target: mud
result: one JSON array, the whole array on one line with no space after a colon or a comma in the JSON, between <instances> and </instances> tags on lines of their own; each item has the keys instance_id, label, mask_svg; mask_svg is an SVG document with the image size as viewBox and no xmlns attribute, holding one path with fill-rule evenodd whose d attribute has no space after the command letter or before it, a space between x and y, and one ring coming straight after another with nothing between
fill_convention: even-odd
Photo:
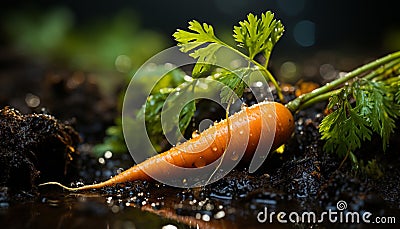
<instances>
[{"instance_id":1,"label":"mud","mask_svg":"<svg viewBox=\"0 0 400 229\"><path fill-rule=\"evenodd\" d=\"M61 180L66 181L70 174L71 170L75 170L71 165L72 160L78 156L76 148L80 140L78 133L69 125L56 120L53 116L45 114L33 114L23 115L17 110L6 107L0 110L0 166L1 170L0 181L0 185L3 195L11 195L11 199L20 195L25 195L28 197L36 195L38 182L42 182L48 180Z\"/></svg>"}]
</instances>

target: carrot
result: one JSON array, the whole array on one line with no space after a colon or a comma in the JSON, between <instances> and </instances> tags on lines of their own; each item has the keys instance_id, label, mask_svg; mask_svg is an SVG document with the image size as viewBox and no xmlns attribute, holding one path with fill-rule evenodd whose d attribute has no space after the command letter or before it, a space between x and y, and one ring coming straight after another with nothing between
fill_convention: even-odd
<instances>
[{"instance_id":1,"label":"carrot","mask_svg":"<svg viewBox=\"0 0 400 229\"><path fill-rule=\"evenodd\" d=\"M168 174L165 168L160 168L160 161L164 160L176 166L187 168L195 168L204 166L210 164L215 161L223 155L230 140L227 120L222 120L204 131L199 135L165 152L152 157L105 181L100 183L74 188L70 188L62 185L56 182L49 182L40 185L56 184L70 191L77 191L101 188L135 180L151 180L152 178L143 171L148 171L154 174ZM233 147L246 145L246 149L243 158L245 160L251 159L259 143L272 138L273 132L267 127L273 125L275 120L275 134L272 145L272 149L276 149L287 141L293 133L294 127L294 119L290 111L284 105L274 102L263 102L252 106L244 108L243 110L229 117L229 123L232 125L230 130L234 137ZM262 131L265 139L260 139ZM250 131L244 134L243 131Z\"/></svg>"}]
</instances>

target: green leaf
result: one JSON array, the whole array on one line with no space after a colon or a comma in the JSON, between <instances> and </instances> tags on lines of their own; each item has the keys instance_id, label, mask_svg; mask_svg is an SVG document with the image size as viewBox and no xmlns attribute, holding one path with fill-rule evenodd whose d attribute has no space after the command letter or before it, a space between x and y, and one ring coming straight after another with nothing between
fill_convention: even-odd
<instances>
[{"instance_id":1,"label":"green leaf","mask_svg":"<svg viewBox=\"0 0 400 229\"><path fill-rule=\"evenodd\" d=\"M359 107L352 108L346 97L342 98L338 95L334 95L329 104L330 107L337 106L339 108L324 118L321 123L320 126L321 139L326 140L324 148L327 152L335 152L344 157L349 152L353 151L361 146L361 141L367 140L371 140L371 132L368 127L368 123L363 116L359 114Z\"/></svg>"},{"instance_id":2,"label":"green leaf","mask_svg":"<svg viewBox=\"0 0 400 229\"><path fill-rule=\"evenodd\" d=\"M395 99L397 104L400 104L400 82L397 82L393 84L392 83L393 89L395 92Z\"/></svg>"},{"instance_id":3,"label":"green leaf","mask_svg":"<svg viewBox=\"0 0 400 229\"><path fill-rule=\"evenodd\" d=\"M254 59L255 56L260 53L264 53L268 57L273 47L277 42L283 34L284 28L281 22L274 19L274 14L269 11L262 14L260 19L256 16L250 13L247 18L247 20L241 21L239 22L239 26L234 26L234 32L233 36L238 43L239 43L239 47L243 47L248 51L250 59Z\"/></svg>"},{"instance_id":4,"label":"green leaf","mask_svg":"<svg viewBox=\"0 0 400 229\"><path fill-rule=\"evenodd\" d=\"M397 99L398 89L391 84L385 83L385 81L377 81L365 80L361 78L349 85L344 87L340 92L331 97L328 105L328 109L334 109L334 111L323 119L320 126L320 132L322 135L322 139L327 140L323 148L328 152L336 152L342 156L354 152L354 150L361 147L362 141L371 139L372 131L378 134L382 137L383 150L386 150L386 146L389 142L390 134L394 131L395 125L395 121L400 115L400 105ZM351 101L355 98L355 105Z\"/></svg>"},{"instance_id":5,"label":"green leaf","mask_svg":"<svg viewBox=\"0 0 400 229\"><path fill-rule=\"evenodd\" d=\"M397 103L400 103L400 88L399 90L396 94L396 99Z\"/></svg>"},{"instance_id":6,"label":"green leaf","mask_svg":"<svg viewBox=\"0 0 400 229\"><path fill-rule=\"evenodd\" d=\"M395 125L395 119L400 117L400 105L396 102L395 95L396 91L389 85L387 85L383 82L379 81L380 82L368 81L365 80L361 82L364 84L358 88L360 89L355 90L356 105L360 107L360 113L369 123L373 131L379 134L382 138L383 149L386 150L386 146L389 142L390 135L394 131Z\"/></svg>"},{"instance_id":7,"label":"green leaf","mask_svg":"<svg viewBox=\"0 0 400 229\"><path fill-rule=\"evenodd\" d=\"M337 125L334 124L336 123L345 121L342 117L341 110L337 110L324 117L320 125L320 129L319 130L322 135L321 139L323 140L327 140L324 146L325 151L330 152L330 153L335 151L336 146L334 145L338 142L340 142L339 136L338 136L334 134L337 129L338 129Z\"/></svg>"},{"instance_id":8,"label":"green leaf","mask_svg":"<svg viewBox=\"0 0 400 229\"><path fill-rule=\"evenodd\" d=\"M384 175L381 169L379 163L374 159L366 162L362 161L360 163L361 172L366 175L373 178L378 179L382 177Z\"/></svg>"},{"instance_id":9,"label":"green leaf","mask_svg":"<svg viewBox=\"0 0 400 229\"><path fill-rule=\"evenodd\" d=\"M163 123L164 124L163 128L164 134L173 132L175 139L182 133L183 134L190 121L194 114L195 110L195 105L193 89L194 85L192 81L191 83L182 84L181 86L174 89L169 95L168 99L163 101L164 108L160 114L165 116L163 117L167 117L171 120ZM177 108L181 108L180 112Z\"/></svg>"},{"instance_id":10,"label":"green leaf","mask_svg":"<svg viewBox=\"0 0 400 229\"><path fill-rule=\"evenodd\" d=\"M213 27L205 23L202 24L194 20L189 23L188 31L179 29L173 35L179 46L181 51L187 53L198 60L193 70L192 75L195 78L203 77L209 75L213 66L217 62L216 53L222 46L234 51L240 55L244 56L245 55L235 48L224 43L215 36ZM234 26L233 32L233 36L238 43L238 46L245 48L248 52L248 59L254 62L254 59L257 54L262 53L265 57L267 64L271 52L274 46L283 34L284 28L281 22L274 19L274 14L269 11L262 14L260 18L250 13L247 17L247 20L239 22L239 26Z\"/></svg>"},{"instance_id":11,"label":"green leaf","mask_svg":"<svg viewBox=\"0 0 400 229\"><path fill-rule=\"evenodd\" d=\"M178 43L182 52L190 52L189 56L199 60L198 61L193 70L192 75L195 79L203 76L207 76L210 72L211 67L217 62L215 54L223 43L218 40L214 34L214 30L212 26L205 23L201 24L194 20L189 23L189 27L187 28L193 32L178 29L173 35L173 36Z\"/></svg>"},{"instance_id":12,"label":"green leaf","mask_svg":"<svg viewBox=\"0 0 400 229\"><path fill-rule=\"evenodd\" d=\"M146 122L146 126L148 134L151 138L155 138L156 136L158 137L163 135L162 131L161 118L161 111L166 100L168 96L173 90L173 88L164 88L164 89L159 91L159 92L153 94L147 99L146 103L138 113L137 117L142 120L144 119ZM154 140L156 139L151 139Z\"/></svg>"},{"instance_id":13,"label":"green leaf","mask_svg":"<svg viewBox=\"0 0 400 229\"><path fill-rule=\"evenodd\" d=\"M223 103L229 103L231 99L235 97L235 96L240 97L242 96L244 91L247 86L246 81L245 83L245 78L247 78L249 71L248 69L237 69L239 70L231 71L227 71L222 73L220 77L216 79L226 85L222 88L220 95L222 104Z\"/></svg>"},{"instance_id":14,"label":"green leaf","mask_svg":"<svg viewBox=\"0 0 400 229\"><path fill-rule=\"evenodd\" d=\"M161 117L172 110L167 107L175 107L173 103L180 103L184 97L178 93L185 91L184 94L189 95L190 93L189 89L193 82L193 79L188 79L184 72L176 69L169 72L154 86L150 96L148 97L146 102L137 113L136 117L140 120L145 120L147 132L153 145L157 150L161 150L159 144L165 139L165 133L173 133L175 136L179 131L183 133L189 124L195 112L195 102L191 101L183 107L180 115L175 109L170 113L174 115L166 114L174 119L174 126L163 126L161 122ZM164 105L170 105L165 107L168 109L164 109ZM176 130L176 134L172 132ZM148 76L151 76L150 72Z\"/></svg>"},{"instance_id":15,"label":"green leaf","mask_svg":"<svg viewBox=\"0 0 400 229\"><path fill-rule=\"evenodd\" d=\"M204 22L202 26L198 21L194 20L190 22L189 21L189 25L188 29L194 32L191 32L179 29L172 35L182 48L182 52L187 52L199 46L203 43L210 42L218 42L218 39L215 37L213 28L212 26L205 23Z\"/></svg>"},{"instance_id":16,"label":"green leaf","mask_svg":"<svg viewBox=\"0 0 400 229\"><path fill-rule=\"evenodd\" d=\"M184 133L186 129L189 125L192 120L193 117L196 110L195 101L193 100L191 101L185 105L180 113L179 118L179 129L182 134Z\"/></svg>"},{"instance_id":17,"label":"green leaf","mask_svg":"<svg viewBox=\"0 0 400 229\"><path fill-rule=\"evenodd\" d=\"M199 78L203 76L208 76L211 72L212 68L217 61L216 55L215 54L221 46L220 44L211 43L207 47L198 49L193 52L193 53L189 55L193 57L193 58L197 58L198 60L192 72L192 76L195 78Z\"/></svg>"}]
</instances>

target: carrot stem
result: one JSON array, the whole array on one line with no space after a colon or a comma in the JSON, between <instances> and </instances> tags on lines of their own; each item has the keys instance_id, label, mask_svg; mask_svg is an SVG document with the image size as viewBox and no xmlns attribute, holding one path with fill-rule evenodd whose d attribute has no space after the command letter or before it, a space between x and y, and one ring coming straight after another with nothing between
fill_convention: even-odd
<instances>
[{"instance_id":1,"label":"carrot stem","mask_svg":"<svg viewBox=\"0 0 400 229\"><path fill-rule=\"evenodd\" d=\"M231 50L236 53L243 58L257 66L262 72L264 76L265 77L269 80L270 80L273 85L275 86L278 96L282 103L285 103L285 100L281 89L278 83L271 73L268 71L267 67L269 59L269 57L265 56L266 60L266 62L265 66L259 63L255 60L249 57L240 51L223 42L217 38L215 38L217 42L218 43Z\"/></svg>"},{"instance_id":2,"label":"carrot stem","mask_svg":"<svg viewBox=\"0 0 400 229\"><path fill-rule=\"evenodd\" d=\"M396 73L400 68L400 60L396 60L394 61L393 61L384 66L382 66L382 69L371 72L371 73L364 77L364 79L368 80L372 80L377 81L383 80L392 74ZM382 74L383 73L385 74Z\"/></svg>"},{"instance_id":3,"label":"carrot stem","mask_svg":"<svg viewBox=\"0 0 400 229\"><path fill-rule=\"evenodd\" d=\"M360 76L365 73L373 70L380 66L384 65L393 61L394 60L398 61L400 58L400 51L393 53L381 58L362 66L348 73L344 76L333 81L323 86L316 89L309 93L303 95L291 101L286 105L288 109L294 113L301 109L303 104L308 102L307 106L309 106L315 103L320 101L320 99L312 100L313 99L326 93L329 93L345 83L356 77ZM312 104L308 101L313 100Z\"/></svg>"},{"instance_id":4,"label":"carrot stem","mask_svg":"<svg viewBox=\"0 0 400 229\"><path fill-rule=\"evenodd\" d=\"M338 89L322 94L311 99L305 102L299 106L298 110L302 110L311 106L317 103L322 102L327 100L332 96L339 93L341 90L342 89Z\"/></svg>"}]
</instances>

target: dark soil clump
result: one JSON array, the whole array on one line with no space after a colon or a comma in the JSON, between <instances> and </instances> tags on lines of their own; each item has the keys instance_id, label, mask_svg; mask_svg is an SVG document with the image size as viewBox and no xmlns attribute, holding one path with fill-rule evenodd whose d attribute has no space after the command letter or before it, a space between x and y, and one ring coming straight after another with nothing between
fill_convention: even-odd
<instances>
[{"instance_id":1,"label":"dark soil clump","mask_svg":"<svg viewBox=\"0 0 400 229\"><path fill-rule=\"evenodd\" d=\"M53 116L45 114L31 114L23 115L17 110L7 107L0 111L0 166L1 170L0 177L0 198L13 197L35 196L38 183L53 180L57 180L64 181L69 174L71 161L77 155L76 148L80 140L78 133L70 126L55 119Z\"/></svg>"}]
</instances>

